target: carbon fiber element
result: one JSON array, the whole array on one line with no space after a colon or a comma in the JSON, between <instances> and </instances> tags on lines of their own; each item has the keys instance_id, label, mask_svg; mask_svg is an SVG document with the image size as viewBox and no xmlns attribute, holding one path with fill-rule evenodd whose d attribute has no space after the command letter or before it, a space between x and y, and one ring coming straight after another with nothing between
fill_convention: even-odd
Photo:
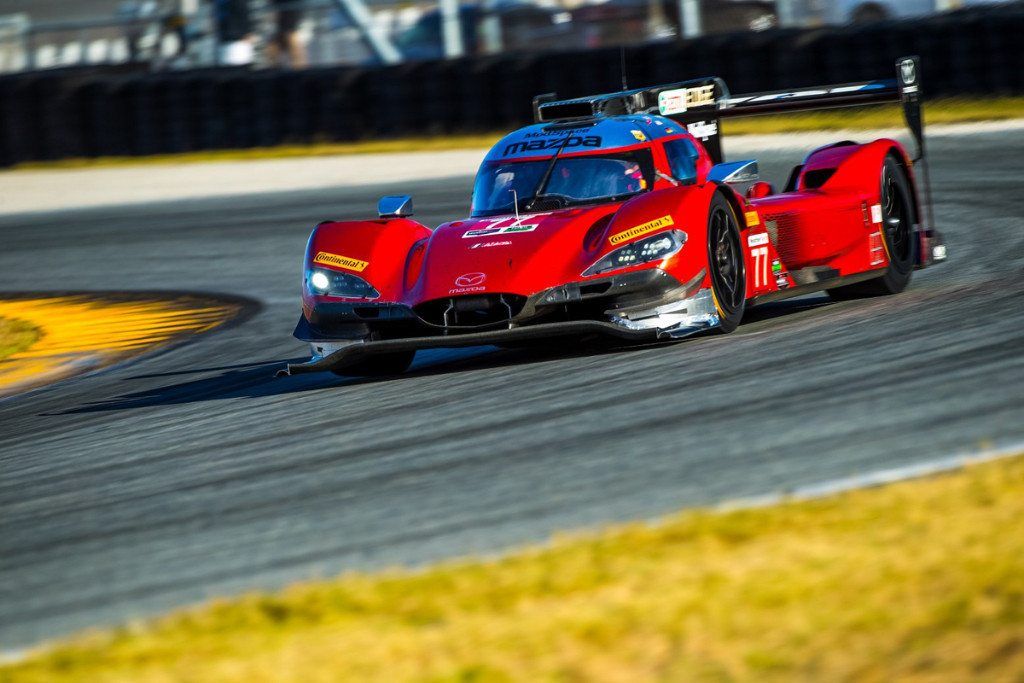
<instances>
[{"instance_id":1,"label":"carbon fiber element","mask_svg":"<svg viewBox=\"0 0 1024 683\"><path fill-rule=\"evenodd\" d=\"M425 337L358 343L320 359L300 364L288 364L285 370L279 371L278 377L304 373L340 370L370 355L415 350L439 348L457 348L514 342L551 337L596 335L613 337L633 342L657 341L659 337L657 330L630 330L616 324L596 321L573 321L560 323L539 324L520 328L447 336Z\"/></svg>"}]
</instances>

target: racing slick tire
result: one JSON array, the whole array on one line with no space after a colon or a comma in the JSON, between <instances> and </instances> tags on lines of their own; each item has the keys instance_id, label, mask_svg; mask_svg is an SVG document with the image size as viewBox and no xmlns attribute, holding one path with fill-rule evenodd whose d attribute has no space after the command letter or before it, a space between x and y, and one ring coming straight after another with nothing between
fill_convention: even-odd
<instances>
[{"instance_id":1,"label":"racing slick tire","mask_svg":"<svg viewBox=\"0 0 1024 683\"><path fill-rule=\"evenodd\" d=\"M708 266L714 302L719 315L719 325L714 332L725 334L734 331L742 319L746 304L745 266L737 218L732 204L720 193L716 192L711 200L708 213L707 246Z\"/></svg>"},{"instance_id":2,"label":"racing slick tire","mask_svg":"<svg viewBox=\"0 0 1024 683\"><path fill-rule=\"evenodd\" d=\"M354 364L332 371L335 375L353 377L377 377L402 374L410 367L415 356L415 350L381 354L370 356Z\"/></svg>"},{"instance_id":3,"label":"racing slick tire","mask_svg":"<svg viewBox=\"0 0 1024 683\"><path fill-rule=\"evenodd\" d=\"M917 246L913 228L913 209L910 184L905 172L893 156L888 155L883 165L881 177L881 203L884 247L889 258L889 264L880 276L866 281L827 290L832 299L839 300L894 294L902 292L908 285L912 275L917 255Z\"/></svg>"}]
</instances>

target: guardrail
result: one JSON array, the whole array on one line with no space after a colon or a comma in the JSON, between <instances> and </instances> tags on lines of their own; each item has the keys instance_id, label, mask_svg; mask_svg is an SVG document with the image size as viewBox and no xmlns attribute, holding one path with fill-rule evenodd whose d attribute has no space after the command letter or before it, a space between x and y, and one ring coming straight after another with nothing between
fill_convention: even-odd
<instances>
[{"instance_id":1,"label":"guardrail","mask_svg":"<svg viewBox=\"0 0 1024 683\"><path fill-rule=\"evenodd\" d=\"M619 49L612 48L588 51L529 53L369 68L316 68L297 71L218 69L156 74L77 69L0 77L0 165L75 157L139 155L426 134L503 130L532 121L531 98L538 93L553 92L569 97L618 88L621 82ZM1024 31L1024 8L1016 5L993 11L955 14L914 22L889 22L860 27L719 35L688 41L658 42L625 49L629 80L635 86L711 75L721 75L735 92L748 92L864 80L889 71L897 55L921 54L929 96L982 95L1024 93L1024 53L1019 44Z\"/></svg>"}]
</instances>

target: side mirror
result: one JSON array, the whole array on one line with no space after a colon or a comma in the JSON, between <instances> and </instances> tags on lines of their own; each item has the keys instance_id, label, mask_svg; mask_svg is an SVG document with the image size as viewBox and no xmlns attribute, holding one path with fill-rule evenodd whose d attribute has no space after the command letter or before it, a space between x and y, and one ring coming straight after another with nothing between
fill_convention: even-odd
<instances>
[{"instance_id":1,"label":"side mirror","mask_svg":"<svg viewBox=\"0 0 1024 683\"><path fill-rule=\"evenodd\" d=\"M745 196L749 199L763 198L771 195L775 192L774 188L770 183L763 181L755 181L748 189Z\"/></svg>"},{"instance_id":2,"label":"side mirror","mask_svg":"<svg viewBox=\"0 0 1024 683\"><path fill-rule=\"evenodd\" d=\"M407 217L413 215L413 205L411 196L407 195L398 195L394 196L385 196L381 197L378 203L378 214L380 218L390 218Z\"/></svg>"},{"instance_id":3,"label":"side mirror","mask_svg":"<svg viewBox=\"0 0 1024 683\"><path fill-rule=\"evenodd\" d=\"M757 160L745 160L741 161L720 163L715 165L708 174L708 180L734 184L739 184L758 180L759 170Z\"/></svg>"}]
</instances>

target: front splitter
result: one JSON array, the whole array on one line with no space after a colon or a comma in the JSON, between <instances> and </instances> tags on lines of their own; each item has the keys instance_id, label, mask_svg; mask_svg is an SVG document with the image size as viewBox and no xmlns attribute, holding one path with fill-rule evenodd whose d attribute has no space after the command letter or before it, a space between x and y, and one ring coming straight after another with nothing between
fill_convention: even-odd
<instances>
[{"instance_id":1,"label":"front splitter","mask_svg":"<svg viewBox=\"0 0 1024 683\"><path fill-rule=\"evenodd\" d=\"M388 353L439 348L457 348L501 344L547 338L571 336L600 336L616 338L631 342L657 342L662 336L658 329L632 330L611 322L593 321L569 321L571 322L546 323L514 328L471 333L362 342L356 342L327 355L302 364L290 364L276 374L283 376L307 373L342 370L369 356Z\"/></svg>"}]
</instances>

